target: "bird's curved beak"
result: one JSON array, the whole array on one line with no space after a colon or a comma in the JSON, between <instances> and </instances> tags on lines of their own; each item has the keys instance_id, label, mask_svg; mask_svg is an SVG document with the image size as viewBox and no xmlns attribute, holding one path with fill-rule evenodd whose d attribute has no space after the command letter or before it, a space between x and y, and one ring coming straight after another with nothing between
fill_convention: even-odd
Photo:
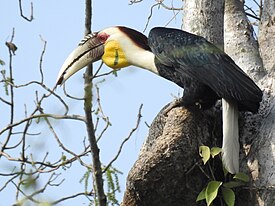
<instances>
[{"instance_id":1,"label":"bird's curved beak","mask_svg":"<svg viewBox=\"0 0 275 206\"><path fill-rule=\"evenodd\" d=\"M104 52L104 45L97 36L97 33L93 33L88 35L79 43L79 44L77 48L69 55L62 66L60 70L57 78L56 85L61 85L70 77L75 73L81 69L89 64L94 62L100 59L102 56Z\"/></svg>"}]
</instances>

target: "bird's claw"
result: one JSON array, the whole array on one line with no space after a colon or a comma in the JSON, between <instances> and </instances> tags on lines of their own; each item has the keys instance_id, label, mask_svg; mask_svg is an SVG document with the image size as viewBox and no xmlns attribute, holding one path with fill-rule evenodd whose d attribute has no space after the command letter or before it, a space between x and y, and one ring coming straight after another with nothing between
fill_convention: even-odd
<instances>
[{"instance_id":1,"label":"bird's claw","mask_svg":"<svg viewBox=\"0 0 275 206\"><path fill-rule=\"evenodd\" d=\"M168 116L168 113L174 108L180 106L182 102L182 98L178 98L176 99L172 102L164 109L163 114L164 116Z\"/></svg>"}]
</instances>

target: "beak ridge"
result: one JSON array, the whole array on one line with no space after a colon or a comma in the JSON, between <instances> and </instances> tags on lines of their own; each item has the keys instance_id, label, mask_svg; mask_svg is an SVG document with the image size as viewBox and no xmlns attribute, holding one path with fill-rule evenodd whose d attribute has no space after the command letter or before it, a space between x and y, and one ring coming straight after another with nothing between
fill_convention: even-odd
<instances>
[{"instance_id":1,"label":"beak ridge","mask_svg":"<svg viewBox=\"0 0 275 206\"><path fill-rule=\"evenodd\" d=\"M75 73L83 68L89 64L99 60L102 56L104 52L104 45L97 36L97 33L91 33L93 34L88 34L79 44L77 48L69 55L63 64L60 70L57 78L56 85L61 85L70 77Z\"/></svg>"}]
</instances>

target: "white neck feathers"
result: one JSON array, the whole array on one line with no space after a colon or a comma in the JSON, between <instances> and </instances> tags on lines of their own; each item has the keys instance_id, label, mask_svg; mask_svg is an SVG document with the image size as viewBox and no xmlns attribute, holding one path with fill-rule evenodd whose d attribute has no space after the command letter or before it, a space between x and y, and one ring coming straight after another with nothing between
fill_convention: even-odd
<instances>
[{"instance_id":1,"label":"white neck feathers","mask_svg":"<svg viewBox=\"0 0 275 206\"><path fill-rule=\"evenodd\" d=\"M148 70L156 74L158 74L158 72L154 62L155 56L153 53L140 47L135 43L124 33L123 32L119 32L118 28L112 28L112 31L108 31L108 33L112 33L111 34L108 40L114 40L118 41L122 49L123 50L128 62L132 65Z\"/></svg>"}]
</instances>

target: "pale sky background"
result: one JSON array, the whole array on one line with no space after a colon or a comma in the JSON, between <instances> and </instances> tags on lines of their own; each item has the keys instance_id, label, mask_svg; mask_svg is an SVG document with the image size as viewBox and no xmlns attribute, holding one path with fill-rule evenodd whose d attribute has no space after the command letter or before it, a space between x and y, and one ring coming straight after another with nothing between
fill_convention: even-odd
<instances>
[{"instance_id":1,"label":"pale sky background","mask_svg":"<svg viewBox=\"0 0 275 206\"><path fill-rule=\"evenodd\" d=\"M0 1L1 14L0 35L0 58L7 64L0 68L8 70L9 61L8 50L4 43L10 40L13 26L15 30L14 42L18 48L13 58L14 78L16 84L23 84L33 80L40 80L39 67L39 61L43 45L40 36L48 42L43 62L45 84L50 87L54 85L59 69L68 55L76 46L83 36L84 31L85 1L69 0L63 0L33 1L34 13L34 21L28 22L20 17L18 1ZM100 84L101 101L105 115L109 116L112 125L101 140L99 145L101 149L101 161L106 165L116 153L122 140L127 136L136 123L136 118L140 104L143 104L141 125L138 130L125 145L119 158L113 165L124 174L119 176L122 193L117 197L121 200L125 186L127 174L137 158L140 148L148 133L148 128L145 123L150 124L162 107L182 93L182 89L171 83L145 70L129 67L118 73L118 77L111 76L107 77L105 82ZM114 25L123 25L134 28L140 31L144 30L151 7L156 2L152 0L129 6L129 0L94 0L93 5L93 32ZM47 200L56 200L85 190L83 184L78 183L85 172L76 162L70 169L56 171L62 173L58 180L66 179L60 187L50 187L38 197ZM58 159L61 155L53 136L46 125L42 123L38 126L34 123L29 132L42 132L37 136L27 136L27 142L30 146L27 151L33 154L35 159L41 160L46 151L49 151L49 159ZM68 120L55 121L51 119L60 138L66 147L78 153L82 147L82 141L86 133L85 125ZM35 85L26 88L16 89L15 94L16 107L15 121L24 118L24 105L25 103L30 114L34 107L35 91L39 90L39 97L45 92ZM143 33L147 34L153 26L165 26L174 16L174 12L155 7L147 30ZM82 97L83 93L83 82L82 77L84 69L66 82L67 91L73 95ZM0 194L0 206L12 205L15 201L15 187L11 184ZM45 113L63 114L63 107L56 99L52 98L42 104ZM65 99L70 105L70 114L83 114L83 107L82 102L76 102L69 99ZM7 125L9 120L9 108L1 104L0 108L1 118L0 125L1 129ZM7 161L3 156L0 160L0 173L6 173L12 170L15 164ZM64 201L61 205L89 205L88 200L82 196L73 200ZM169 27L180 28L182 15L180 12L177 17L170 22ZM23 4L24 15L29 16L30 12L30 0L25 0ZM38 182L38 189L42 187L47 178ZM0 88L0 96L9 99L4 94L4 88ZM59 87L56 92L62 96L63 90ZM7 134L0 135L1 143L5 139ZM0 187L4 184L5 180L1 176ZM175 2L176 6L181 5L181 1ZM18 157L18 152L9 154ZM13 144L17 143L15 135ZM15 131L21 131L19 126ZM168 6L170 1L165 1ZM90 162L88 157L85 162ZM109 71L108 67L103 70Z\"/></svg>"}]
</instances>

